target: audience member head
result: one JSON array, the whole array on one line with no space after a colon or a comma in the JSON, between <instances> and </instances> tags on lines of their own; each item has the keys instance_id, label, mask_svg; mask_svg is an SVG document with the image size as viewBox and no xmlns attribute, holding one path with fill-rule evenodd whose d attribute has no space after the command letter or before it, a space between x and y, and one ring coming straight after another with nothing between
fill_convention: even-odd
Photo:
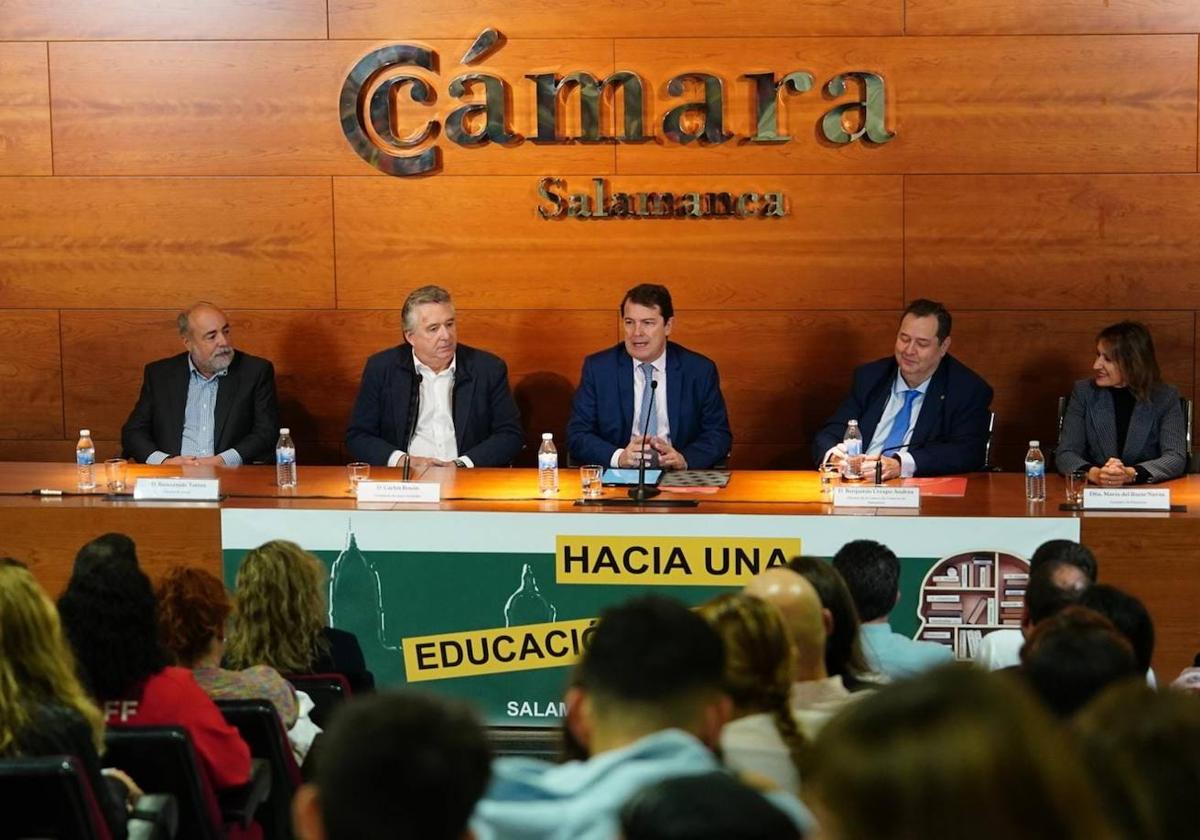
<instances>
[{"instance_id":1,"label":"audience member head","mask_svg":"<svg viewBox=\"0 0 1200 840\"><path fill-rule=\"evenodd\" d=\"M0 562L0 756L10 756L20 751L18 744L22 730L32 724L37 706L53 704L64 706L79 713L88 724L97 750L102 748L103 719L97 706L89 700L75 672L75 661L62 630L58 612L28 570L15 563Z\"/></svg>"},{"instance_id":2,"label":"audience member head","mask_svg":"<svg viewBox=\"0 0 1200 840\"><path fill-rule=\"evenodd\" d=\"M489 780L491 757L486 735L476 715L461 701L412 692L387 692L356 697L338 710L328 731L323 735L314 783L301 787L292 805L299 840L456 840L470 836L466 825Z\"/></svg>"},{"instance_id":3,"label":"audience member head","mask_svg":"<svg viewBox=\"0 0 1200 840\"><path fill-rule=\"evenodd\" d=\"M1102 360L1110 366L1115 365L1119 381L1101 383L1127 386L1137 399L1143 401L1149 400L1152 392L1162 379L1150 331L1143 323L1132 321L1122 321L1104 328L1097 334L1097 370Z\"/></svg>"},{"instance_id":4,"label":"audience member head","mask_svg":"<svg viewBox=\"0 0 1200 840\"><path fill-rule=\"evenodd\" d=\"M131 565L138 566L138 561L135 543L128 535L115 532L109 532L95 538L82 546L78 551L75 557L72 573L74 575L86 572L95 562L112 558L129 562Z\"/></svg>"},{"instance_id":5,"label":"audience member head","mask_svg":"<svg viewBox=\"0 0 1200 840\"><path fill-rule=\"evenodd\" d=\"M189 668L197 667L202 661L213 666L220 662L224 648L225 626L232 609L229 597L222 582L207 571L192 567L177 566L170 569L160 582L157 591L159 625L164 646L177 664Z\"/></svg>"},{"instance_id":6,"label":"audience member head","mask_svg":"<svg viewBox=\"0 0 1200 840\"><path fill-rule=\"evenodd\" d=\"M780 611L790 634L795 653L794 681L822 680L828 677L825 665L826 638L833 618L823 607L815 587L803 576L786 568L772 568L752 579L745 588L745 594L759 598L773 605Z\"/></svg>"},{"instance_id":7,"label":"audience member head","mask_svg":"<svg viewBox=\"0 0 1200 840\"><path fill-rule=\"evenodd\" d=\"M1038 565L1030 575L1025 597L1025 609L1022 621L1022 630L1027 637L1036 625L1069 606L1077 603L1089 584L1089 580L1079 567L1065 561L1050 560Z\"/></svg>"},{"instance_id":8,"label":"audience member head","mask_svg":"<svg viewBox=\"0 0 1200 840\"><path fill-rule=\"evenodd\" d=\"M115 556L93 562L86 573L73 576L57 604L65 631L77 657L82 675L95 698L102 702L131 696L143 681L166 666L168 658L159 640L156 616L156 602L150 581L138 567L129 563L127 558Z\"/></svg>"},{"instance_id":9,"label":"audience member head","mask_svg":"<svg viewBox=\"0 0 1200 840\"><path fill-rule=\"evenodd\" d=\"M644 788L628 800L620 811L621 840L796 840L799 836L793 821L759 793L728 772L722 770L667 779Z\"/></svg>"},{"instance_id":10,"label":"audience member head","mask_svg":"<svg viewBox=\"0 0 1200 840\"><path fill-rule=\"evenodd\" d=\"M1097 584L1086 589L1081 595L1079 604L1093 610L1111 621L1120 634L1127 639L1132 646L1139 671L1145 674L1151 666L1155 643L1155 633L1152 618L1143 603L1135 597L1109 585Z\"/></svg>"},{"instance_id":11,"label":"audience member head","mask_svg":"<svg viewBox=\"0 0 1200 840\"><path fill-rule=\"evenodd\" d=\"M1073 723L1086 764L1092 774L1109 818L1118 828L1118 836L1132 840L1170 840L1197 835L1195 801L1200 785L1200 696L1176 691L1155 692L1139 681L1130 681L1108 688L1079 713Z\"/></svg>"},{"instance_id":12,"label":"audience member head","mask_svg":"<svg viewBox=\"0 0 1200 840\"><path fill-rule=\"evenodd\" d=\"M838 840L877 840L881 838L941 838L970 836L974 840L1011 840L1015 838L1060 838L1084 840L1108 836L1080 761L1056 726L1019 685L1005 676L952 664L877 691L848 706L824 727L816 742L813 771L805 781L806 797L826 836Z\"/></svg>"},{"instance_id":13,"label":"audience member head","mask_svg":"<svg viewBox=\"0 0 1200 840\"><path fill-rule=\"evenodd\" d=\"M824 609L830 614L830 626L827 636L825 655L827 675L840 677L848 691L875 684L862 678L872 672L862 650L859 634L860 620L852 597L843 578L830 562L811 556L797 556L788 561L788 568L800 574L813 585Z\"/></svg>"},{"instance_id":14,"label":"audience member head","mask_svg":"<svg viewBox=\"0 0 1200 840\"><path fill-rule=\"evenodd\" d=\"M226 649L226 659L234 669L266 664L285 674L308 671L323 642L322 631L326 623L325 604L322 591L326 571L320 560L293 542L274 539L245 554L236 577L235 590L237 609L232 618Z\"/></svg>"},{"instance_id":15,"label":"audience member head","mask_svg":"<svg viewBox=\"0 0 1200 840\"><path fill-rule=\"evenodd\" d=\"M835 555L832 561L834 568L841 574L854 601L861 621L868 622L886 618L894 607L899 596L900 564L895 554L887 546L872 540L861 539L848 542Z\"/></svg>"},{"instance_id":16,"label":"audience member head","mask_svg":"<svg viewBox=\"0 0 1200 840\"><path fill-rule=\"evenodd\" d=\"M1021 672L1034 692L1052 713L1064 718L1071 716L1107 686L1127 678L1139 676L1132 645L1122 636L1108 619L1089 609L1078 606L1069 606L1037 624L1021 650Z\"/></svg>"},{"instance_id":17,"label":"audience member head","mask_svg":"<svg viewBox=\"0 0 1200 840\"><path fill-rule=\"evenodd\" d=\"M1068 563L1081 569L1091 583L1095 583L1098 577L1098 563L1092 551L1083 544L1068 539L1052 539L1041 544L1035 551L1029 562L1030 573L1048 562L1055 561Z\"/></svg>"},{"instance_id":18,"label":"audience member head","mask_svg":"<svg viewBox=\"0 0 1200 840\"><path fill-rule=\"evenodd\" d=\"M796 723L789 703L794 674L793 649L788 630L778 609L759 598L743 594L725 593L700 606L699 612L714 628L722 640L725 650L724 690L734 703L734 718L763 713L772 715L777 731L787 747L798 773L802 773L808 746Z\"/></svg>"},{"instance_id":19,"label":"audience member head","mask_svg":"<svg viewBox=\"0 0 1200 840\"><path fill-rule=\"evenodd\" d=\"M567 692L568 722L576 739L594 755L634 742L642 737L667 728L684 728L712 747L717 744L720 729L729 717L731 701L722 692L725 656L721 639L706 621L679 602L652 596L635 599L604 610L573 676L573 686Z\"/></svg>"}]
</instances>

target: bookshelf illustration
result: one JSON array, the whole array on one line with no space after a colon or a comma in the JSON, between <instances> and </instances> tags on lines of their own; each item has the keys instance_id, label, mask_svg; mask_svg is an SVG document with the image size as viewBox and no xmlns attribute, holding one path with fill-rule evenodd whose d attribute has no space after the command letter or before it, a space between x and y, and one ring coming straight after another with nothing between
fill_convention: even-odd
<instances>
[{"instance_id":1,"label":"bookshelf illustration","mask_svg":"<svg viewBox=\"0 0 1200 840\"><path fill-rule=\"evenodd\" d=\"M982 637L997 630L1017 630L1020 626L1029 574L1029 562L1017 556L1000 551L973 551L944 558L931 568L921 585L918 613L921 623L916 639L942 644L952 649L959 660L974 660Z\"/></svg>"}]
</instances>

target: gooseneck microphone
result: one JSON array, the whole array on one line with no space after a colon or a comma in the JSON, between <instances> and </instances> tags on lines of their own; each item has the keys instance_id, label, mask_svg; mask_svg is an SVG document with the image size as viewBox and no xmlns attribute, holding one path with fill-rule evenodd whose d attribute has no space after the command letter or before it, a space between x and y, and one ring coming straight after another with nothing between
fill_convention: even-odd
<instances>
[{"instance_id":1,"label":"gooseneck microphone","mask_svg":"<svg viewBox=\"0 0 1200 840\"><path fill-rule=\"evenodd\" d=\"M411 458L410 449L413 436L415 432L420 406L420 388L423 378L420 373L414 372L410 393L408 422L404 437L404 459L402 481L410 480L411 466Z\"/></svg>"},{"instance_id":2,"label":"gooseneck microphone","mask_svg":"<svg viewBox=\"0 0 1200 840\"><path fill-rule=\"evenodd\" d=\"M640 502L658 495L662 492L656 487L649 487L645 485L646 453L646 437L650 420L654 410L654 397L658 384L657 380L651 379L649 404L646 411L646 418L644 423L642 449L639 460L638 484L628 491L630 498Z\"/></svg>"}]
</instances>

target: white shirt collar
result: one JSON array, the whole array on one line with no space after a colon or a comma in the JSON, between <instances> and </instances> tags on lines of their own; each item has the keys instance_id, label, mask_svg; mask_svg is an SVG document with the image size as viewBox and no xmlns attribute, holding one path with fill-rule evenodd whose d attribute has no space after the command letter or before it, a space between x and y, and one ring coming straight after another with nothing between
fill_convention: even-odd
<instances>
[{"instance_id":1,"label":"white shirt collar","mask_svg":"<svg viewBox=\"0 0 1200 840\"><path fill-rule=\"evenodd\" d=\"M413 357L414 367L417 373L421 373L422 377L428 376L434 378L440 375L444 375L448 372L452 375L456 372L456 367L457 353L452 359L448 367L439 374L434 372L432 368L420 361L416 355L414 348Z\"/></svg>"}]
</instances>

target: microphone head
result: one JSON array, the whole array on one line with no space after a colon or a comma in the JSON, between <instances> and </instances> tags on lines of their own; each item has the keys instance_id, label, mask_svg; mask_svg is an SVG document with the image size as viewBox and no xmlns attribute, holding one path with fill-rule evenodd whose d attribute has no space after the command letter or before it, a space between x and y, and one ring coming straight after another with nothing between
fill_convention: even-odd
<instances>
[{"instance_id":1,"label":"microphone head","mask_svg":"<svg viewBox=\"0 0 1200 840\"><path fill-rule=\"evenodd\" d=\"M658 385L659 384L657 380L651 379L650 386L652 391L657 389Z\"/></svg>"}]
</instances>

